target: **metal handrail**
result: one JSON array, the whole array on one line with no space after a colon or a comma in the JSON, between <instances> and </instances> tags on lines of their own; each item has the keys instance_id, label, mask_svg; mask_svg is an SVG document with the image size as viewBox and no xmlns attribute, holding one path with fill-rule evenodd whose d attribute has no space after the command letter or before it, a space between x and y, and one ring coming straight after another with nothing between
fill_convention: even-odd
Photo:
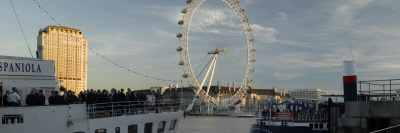
<instances>
[{"instance_id":1,"label":"metal handrail","mask_svg":"<svg viewBox=\"0 0 400 133\"><path fill-rule=\"evenodd\" d=\"M285 121L302 122L327 122L328 120L328 115L325 113L294 113L294 118L291 120L285 120ZM271 115L272 119L270 120L275 121L281 121L283 120L278 120L274 119L275 117L275 113L272 113ZM267 117L264 116L262 117L269 118ZM267 113L267 116L268 116L269 113Z\"/></svg>"},{"instance_id":2,"label":"metal handrail","mask_svg":"<svg viewBox=\"0 0 400 133\"><path fill-rule=\"evenodd\" d=\"M382 129L380 129L375 131L369 132L372 133L378 133L384 131L390 130L391 129L400 127L400 125L394 125L396 126L389 127Z\"/></svg>"},{"instance_id":3,"label":"metal handrail","mask_svg":"<svg viewBox=\"0 0 400 133\"><path fill-rule=\"evenodd\" d=\"M169 112L173 112L177 111L181 109L181 105L180 102L172 101L157 101L153 103L145 101L125 101L123 102L111 102L105 103L87 104L87 114L89 119L92 119L108 117L114 117L124 115L134 115L141 114L156 113Z\"/></svg>"}]
</instances>

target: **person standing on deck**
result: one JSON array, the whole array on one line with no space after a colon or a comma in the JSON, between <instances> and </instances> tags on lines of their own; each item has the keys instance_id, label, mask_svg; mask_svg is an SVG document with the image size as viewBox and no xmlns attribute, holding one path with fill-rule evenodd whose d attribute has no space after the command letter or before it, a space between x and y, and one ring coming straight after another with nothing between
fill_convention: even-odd
<instances>
[{"instance_id":1,"label":"person standing on deck","mask_svg":"<svg viewBox=\"0 0 400 133\"><path fill-rule=\"evenodd\" d=\"M37 105L45 105L45 99L46 99L43 93L43 90L39 90L37 94L38 95L36 99L35 98L36 102L35 100L36 104Z\"/></svg>"},{"instance_id":2,"label":"person standing on deck","mask_svg":"<svg viewBox=\"0 0 400 133\"><path fill-rule=\"evenodd\" d=\"M8 95L7 101L8 101L10 106L19 106L20 104L20 99L21 101L20 96L18 93L18 91L16 87L14 87L12 88L13 92L12 93Z\"/></svg>"},{"instance_id":3,"label":"person standing on deck","mask_svg":"<svg viewBox=\"0 0 400 133\"><path fill-rule=\"evenodd\" d=\"M3 97L2 102L3 100L3 106L9 106L9 103L7 99L8 99L8 96L11 92L8 90L6 90L5 93L6 93Z\"/></svg>"},{"instance_id":4,"label":"person standing on deck","mask_svg":"<svg viewBox=\"0 0 400 133\"><path fill-rule=\"evenodd\" d=\"M32 106L37 104L35 102L37 98L35 95L36 95L36 90L34 87L27 96L25 100L25 102L28 106Z\"/></svg>"},{"instance_id":5,"label":"person standing on deck","mask_svg":"<svg viewBox=\"0 0 400 133\"><path fill-rule=\"evenodd\" d=\"M48 101L50 105L52 105L56 103L55 101L56 99L55 91L50 92L53 94L49 97Z\"/></svg>"}]
</instances>

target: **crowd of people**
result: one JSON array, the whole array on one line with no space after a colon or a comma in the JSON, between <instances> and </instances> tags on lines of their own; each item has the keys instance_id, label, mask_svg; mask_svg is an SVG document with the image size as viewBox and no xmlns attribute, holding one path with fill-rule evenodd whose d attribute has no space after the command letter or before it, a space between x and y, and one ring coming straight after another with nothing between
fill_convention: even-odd
<instances>
[{"instance_id":1,"label":"crowd of people","mask_svg":"<svg viewBox=\"0 0 400 133\"><path fill-rule=\"evenodd\" d=\"M117 90L113 88L110 91L105 89L103 90L95 90L91 89L87 91L82 91L76 96L74 91L68 90L61 96L58 91L51 91L52 95L48 97L48 103L51 105L69 104L78 103L94 104L97 103L119 102L126 101L146 101L147 99L146 95L142 92L133 91L128 88L126 92L122 89L117 91ZM41 105L45 105L46 96L43 94L43 90L37 90L34 87L26 97L25 100L26 105L31 106ZM16 87L13 87L11 92L8 90L5 91L6 94L2 97L3 102L3 106L21 106L21 96ZM157 92L152 92L155 96L156 100L159 100L161 98L161 94L158 90Z\"/></svg>"},{"instance_id":2,"label":"crowd of people","mask_svg":"<svg viewBox=\"0 0 400 133\"><path fill-rule=\"evenodd\" d=\"M2 101L3 99L3 106L18 106L20 105L20 101L21 101L20 95L16 87L13 87L12 90L12 92L11 92L8 90L5 91L6 94L4 95Z\"/></svg>"},{"instance_id":3,"label":"crowd of people","mask_svg":"<svg viewBox=\"0 0 400 133\"><path fill-rule=\"evenodd\" d=\"M28 106L41 105L45 105L45 99L46 99L44 95L43 96L43 91L41 90L36 90L34 87L30 92L30 94L28 94L25 100L25 102Z\"/></svg>"},{"instance_id":4,"label":"crowd of people","mask_svg":"<svg viewBox=\"0 0 400 133\"><path fill-rule=\"evenodd\" d=\"M3 106L20 106L21 104L21 96L17 88L15 87L13 87L11 93L9 90L5 90L5 94L6 93L2 98L3 104ZM34 88L33 88L27 96L26 95L25 101L26 105L30 106L39 105L45 105L45 99L46 99L43 93L43 90L38 90Z\"/></svg>"},{"instance_id":5,"label":"crowd of people","mask_svg":"<svg viewBox=\"0 0 400 133\"><path fill-rule=\"evenodd\" d=\"M146 101L147 99L146 95L143 93L137 93L136 91L132 91L128 88L126 94L124 90L125 89L118 90L117 92L117 90L113 88L110 92L107 90L98 90L96 91L92 89L88 91L84 91L79 93L78 96L78 101L80 102L84 102L88 104L100 103L113 102L132 101ZM156 100L159 100L159 97L158 99L156 94Z\"/></svg>"}]
</instances>

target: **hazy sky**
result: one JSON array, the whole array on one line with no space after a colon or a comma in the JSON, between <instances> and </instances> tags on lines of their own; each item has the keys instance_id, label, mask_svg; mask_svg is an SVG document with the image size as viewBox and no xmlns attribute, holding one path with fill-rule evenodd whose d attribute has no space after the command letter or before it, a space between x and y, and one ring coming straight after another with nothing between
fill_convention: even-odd
<instances>
[{"instance_id":1,"label":"hazy sky","mask_svg":"<svg viewBox=\"0 0 400 133\"><path fill-rule=\"evenodd\" d=\"M321 88L332 93L342 93L342 61L348 57L349 47L354 46L356 50L355 55L358 67L358 76L359 80L399 78L400 70L400 47L398 43L400 39L400 1L395 0L276 0L239 0L252 27L256 50L256 71L253 77L252 88L270 88L274 87L286 89ZM121 0L117 1L107 0L37 0L50 14L64 26L80 29L88 40L89 46L110 59L137 72L165 79L178 80L183 80L186 87L187 83L182 77L183 71L178 64L179 54L176 50L179 43L175 35L180 31L177 22L182 18L181 9L186 8L185 0ZM168 82L160 82L135 75L115 67L89 52L88 63L88 88L100 89L109 88L126 88L143 89L154 85L167 86ZM2 55L29 57L29 53L11 6L10 1L4 0L0 2L0 51ZM31 0L14 0L13 2L33 53L36 49L38 30L50 24L55 25L53 21L49 20L40 8Z\"/></svg>"}]
</instances>

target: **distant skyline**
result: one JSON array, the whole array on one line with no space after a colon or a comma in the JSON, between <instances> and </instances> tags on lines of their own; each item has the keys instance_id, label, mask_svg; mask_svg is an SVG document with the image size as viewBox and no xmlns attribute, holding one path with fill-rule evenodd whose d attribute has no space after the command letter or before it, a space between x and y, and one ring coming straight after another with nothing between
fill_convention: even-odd
<instances>
[{"instance_id":1,"label":"distant skyline","mask_svg":"<svg viewBox=\"0 0 400 133\"><path fill-rule=\"evenodd\" d=\"M252 28L255 41L256 53L255 73L253 79L252 87L257 89L280 88L288 90L310 88L320 88L331 93L342 94L342 61L349 58L349 47L354 46L359 80L387 79L400 77L400 44L400 1L396 0L379 1L375 0L347 0L325 1L314 0L304 1L282 0L238 0L245 11ZM186 0L173 0L131 1L127 0L115 1L95 0L73 1L49 0L35 0L62 25L84 31L83 35L88 41L88 46L96 50L101 54L114 61L137 72L164 79L183 81L184 86L188 85L186 80L182 78L183 71L179 65L179 53L175 51L179 43L175 35L180 31L177 23L182 17L181 9L186 8ZM161 82L134 75L130 73L115 67L88 51L88 89L101 89L120 88L143 89L153 86L168 86L168 82ZM9 1L0 1L0 8L0 49L1 55L30 57L28 50ZM38 31L50 25L55 25L33 1L17 1L13 1L33 55L36 50Z\"/></svg>"}]
</instances>

